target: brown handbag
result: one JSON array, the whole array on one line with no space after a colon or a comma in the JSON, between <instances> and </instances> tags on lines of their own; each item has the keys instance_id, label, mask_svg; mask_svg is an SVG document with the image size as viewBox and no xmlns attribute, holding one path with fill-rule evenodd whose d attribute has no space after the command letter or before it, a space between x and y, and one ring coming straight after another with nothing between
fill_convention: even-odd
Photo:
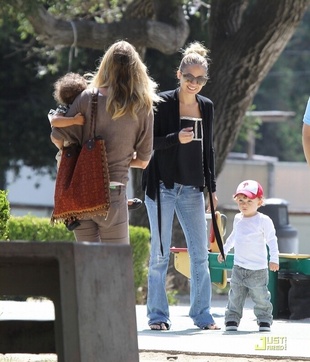
<instances>
[{"instance_id":1,"label":"brown handbag","mask_svg":"<svg viewBox=\"0 0 310 362\"><path fill-rule=\"evenodd\" d=\"M89 218L96 215L100 215L107 216L110 205L110 185L108 166L104 139L95 136L98 92L92 91L92 106L90 130L89 138L82 147L76 144L72 144L63 148L60 164L57 174L54 197L54 208L51 219L52 223L56 221L64 221L67 219L78 219Z\"/></svg>"}]
</instances>

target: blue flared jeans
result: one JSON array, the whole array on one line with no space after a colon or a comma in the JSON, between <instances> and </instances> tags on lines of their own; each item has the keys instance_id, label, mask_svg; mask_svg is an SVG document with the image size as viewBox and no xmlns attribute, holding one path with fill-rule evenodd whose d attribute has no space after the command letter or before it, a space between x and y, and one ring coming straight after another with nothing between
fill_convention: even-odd
<instances>
[{"instance_id":1,"label":"blue flared jeans","mask_svg":"<svg viewBox=\"0 0 310 362\"><path fill-rule=\"evenodd\" d=\"M204 194L197 187L189 186L185 186L175 183L173 189L168 189L160 182L161 231L161 239L163 247L163 256L161 252L158 222L158 204L146 195L145 202L149 218L151 233L151 247L148 276L147 314L149 321L149 325L160 322L166 322L170 327L171 323L169 316L169 307L166 292L166 277L170 256L170 251L174 214L175 212L184 233L190 258L190 308L189 315L192 319L195 325L202 329L208 325L215 322L210 312L211 296L211 283L208 260L208 250L207 227L205 215L205 205Z\"/></svg>"}]
</instances>

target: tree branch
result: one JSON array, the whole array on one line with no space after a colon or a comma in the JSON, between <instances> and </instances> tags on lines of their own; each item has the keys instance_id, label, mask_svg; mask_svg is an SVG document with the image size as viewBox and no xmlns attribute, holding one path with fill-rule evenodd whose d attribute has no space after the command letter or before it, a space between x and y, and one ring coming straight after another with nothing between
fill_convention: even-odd
<instances>
[{"instance_id":1,"label":"tree branch","mask_svg":"<svg viewBox=\"0 0 310 362\"><path fill-rule=\"evenodd\" d=\"M83 20L67 21L55 18L47 11L43 7L39 6L36 10L26 15L39 39L47 45L55 47L58 46L71 46L74 42L74 36L73 27L75 27L77 38L75 44L78 47L82 47L96 49L103 49L108 45L119 39L126 39L135 46L143 46L156 49L165 54L172 54L178 51L184 44L189 34L189 27L180 6L176 6L174 13L177 14L177 25L173 26L156 20L144 19L126 19L108 24L100 24L93 21Z\"/></svg>"}]
</instances>

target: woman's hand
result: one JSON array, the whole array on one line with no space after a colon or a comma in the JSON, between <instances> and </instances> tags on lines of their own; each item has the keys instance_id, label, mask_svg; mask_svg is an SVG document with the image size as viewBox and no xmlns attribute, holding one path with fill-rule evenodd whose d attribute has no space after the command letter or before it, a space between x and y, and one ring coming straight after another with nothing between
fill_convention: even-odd
<instances>
[{"instance_id":1,"label":"woman's hand","mask_svg":"<svg viewBox=\"0 0 310 362\"><path fill-rule=\"evenodd\" d=\"M214 208L215 210L217 207L218 203L218 199L215 191L213 194L212 192L212 197ZM207 211L205 212L210 213L211 211L210 197L210 193L208 193L208 204Z\"/></svg>"},{"instance_id":2,"label":"woman's hand","mask_svg":"<svg viewBox=\"0 0 310 362\"><path fill-rule=\"evenodd\" d=\"M178 135L180 143L183 144L184 144L188 143L192 141L194 136L193 127L182 128Z\"/></svg>"},{"instance_id":3,"label":"woman's hand","mask_svg":"<svg viewBox=\"0 0 310 362\"><path fill-rule=\"evenodd\" d=\"M135 168L139 168L144 169L148 166L149 160L147 161L140 160L137 156L136 152L134 152L133 155L132 159L130 163L130 167Z\"/></svg>"},{"instance_id":4,"label":"woman's hand","mask_svg":"<svg viewBox=\"0 0 310 362\"><path fill-rule=\"evenodd\" d=\"M218 254L217 259L219 263L222 263L224 260L222 255L220 254Z\"/></svg>"}]
</instances>

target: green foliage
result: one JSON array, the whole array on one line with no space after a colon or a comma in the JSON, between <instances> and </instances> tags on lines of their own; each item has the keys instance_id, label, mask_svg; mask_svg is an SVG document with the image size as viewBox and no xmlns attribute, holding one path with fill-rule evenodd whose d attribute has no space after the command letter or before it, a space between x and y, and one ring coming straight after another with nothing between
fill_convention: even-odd
<instances>
[{"instance_id":1,"label":"green foliage","mask_svg":"<svg viewBox=\"0 0 310 362\"><path fill-rule=\"evenodd\" d=\"M167 289L167 294L168 304L171 305L177 305L178 302L177 297L178 291L176 290L169 289L168 291Z\"/></svg>"},{"instance_id":2,"label":"green foliage","mask_svg":"<svg viewBox=\"0 0 310 362\"><path fill-rule=\"evenodd\" d=\"M40 218L30 215L19 217L11 216L8 222L8 240L45 241L74 241L74 234L66 229L65 225L62 223L58 223L52 226L49 218ZM149 251L149 245L150 233L147 228L131 226L129 227L130 241L132 248L133 260L134 282L136 293L136 297L137 303L142 303L145 299L145 294L147 279L147 270Z\"/></svg>"},{"instance_id":3,"label":"green foliage","mask_svg":"<svg viewBox=\"0 0 310 362\"><path fill-rule=\"evenodd\" d=\"M64 0L60 1L46 0L27 0L27 4L20 7L19 0L10 0L10 3L6 0L0 0L0 17L9 16L19 21L20 25L18 29L22 38L26 37L29 35L34 35L33 29L26 19L25 14L28 13L32 14L37 10L38 5L42 6L50 12L53 16L67 20L76 19L80 20L85 19L90 20L94 20L100 23L112 22L122 17L123 10L130 2L130 0L103 0L99 2L96 0ZM16 9L20 9L21 11L16 12Z\"/></svg>"},{"instance_id":4,"label":"green foliage","mask_svg":"<svg viewBox=\"0 0 310 362\"><path fill-rule=\"evenodd\" d=\"M0 240L6 240L8 235L7 236L8 228L8 221L10 217L10 207L9 202L7 198L7 191L1 190L0 191Z\"/></svg>"},{"instance_id":5,"label":"green foliage","mask_svg":"<svg viewBox=\"0 0 310 362\"><path fill-rule=\"evenodd\" d=\"M34 38L30 37L21 40L20 35L16 30L20 23L10 17L4 17L0 22L0 77L1 84L6 84L0 91L0 188L6 189L3 174L9 169L14 169L17 175L22 164L26 165L38 170L45 170L54 176L56 170L55 161L56 148L50 140L50 126L47 116L48 111L56 106L53 96L53 85L57 78L66 73L68 69L68 57L69 49L51 49L38 43ZM99 51L79 49L78 56L72 58L71 70L82 74L96 68L95 61L103 54Z\"/></svg>"},{"instance_id":6,"label":"green foliage","mask_svg":"<svg viewBox=\"0 0 310 362\"><path fill-rule=\"evenodd\" d=\"M48 166L55 168L55 164L54 157L56 149L49 140L50 126L46 115L51 107L48 100L52 93L52 84L50 76L40 77L40 71L49 60L47 56L42 54L36 54L34 50L35 46L35 42L29 43L30 39L21 42L14 28L17 24L4 19L0 28L0 66L2 70L0 73L0 82L7 86L1 87L0 94L0 169L2 173L10 167L15 166L17 167L21 159L26 165L30 165L38 168ZM5 184L0 187L5 188Z\"/></svg>"},{"instance_id":7,"label":"green foliage","mask_svg":"<svg viewBox=\"0 0 310 362\"><path fill-rule=\"evenodd\" d=\"M255 117L250 115L246 115L244 119L244 121L239 132L238 138L234 146L233 151L234 152L239 152L244 153L246 152L247 144L249 140L249 137L254 137L254 139L262 139L261 134L260 127L262 123L260 118ZM256 107L253 104L249 111L254 111Z\"/></svg>"},{"instance_id":8,"label":"green foliage","mask_svg":"<svg viewBox=\"0 0 310 362\"><path fill-rule=\"evenodd\" d=\"M66 229L65 225L61 223L58 223L52 226L48 218L41 218L30 215L18 217L12 216L8 223L9 233L9 240L16 240L39 241L74 241L74 234Z\"/></svg>"},{"instance_id":9,"label":"green foliage","mask_svg":"<svg viewBox=\"0 0 310 362\"><path fill-rule=\"evenodd\" d=\"M246 115L246 116L243 123L239 133L239 140L243 141L247 141L250 133L254 134L256 139L260 139L261 137L260 132L259 134L259 129L262 123L260 119L260 118L255 117L250 115ZM255 107L254 104L249 111L254 111Z\"/></svg>"},{"instance_id":10,"label":"green foliage","mask_svg":"<svg viewBox=\"0 0 310 362\"><path fill-rule=\"evenodd\" d=\"M136 227L130 226L130 242L132 246L133 262L134 276L134 280L136 292L136 298L138 303L141 304L144 302L147 277L147 271L148 273L147 264L150 250L149 249L149 245L150 233L148 229L143 227Z\"/></svg>"}]
</instances>

